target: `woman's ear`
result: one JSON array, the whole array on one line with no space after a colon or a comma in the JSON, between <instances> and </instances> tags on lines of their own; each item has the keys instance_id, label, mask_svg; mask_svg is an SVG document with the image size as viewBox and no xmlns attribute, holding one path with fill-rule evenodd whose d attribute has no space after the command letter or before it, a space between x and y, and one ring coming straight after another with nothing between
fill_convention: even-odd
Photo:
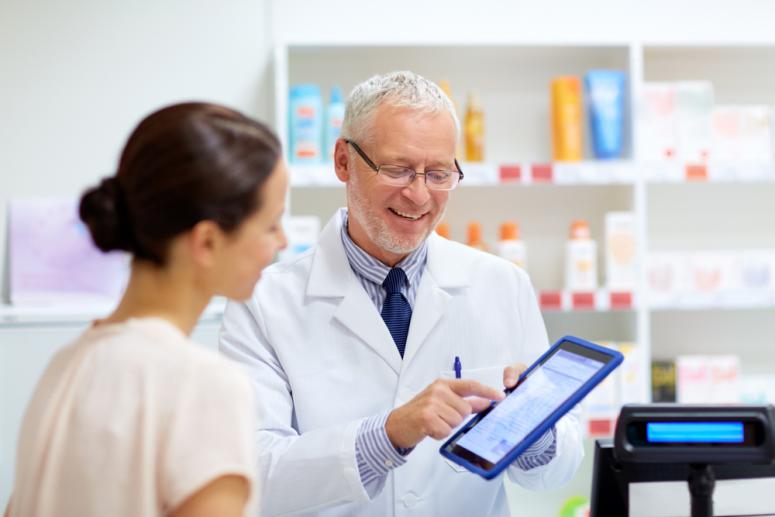
<instances>
[{"instance_id":1,"label":"woman's ear","mask_svg":"<svg viewBox=\"0 0 775 517\"><path fill-rule=\"evenodd\" d=\"M193 261L198 265L204 267L211 267L215 264L219 250L225 240L225 235L218 225L212 221L205 220L198 223L191 228L187 233L187 242Z\"/></svg>"},{"instance_id":2,"label":"woman's ear","mask_svg":"<svg viewBox=\"0 0 775 517\"><path fill-rule=\"evenodd\" d=\"M348 145L343 138L339 138L336 143L334 153L334 165L336 174L339 180L345 183L349 180L350 170L351 165L349 159Z\"/></svg>"}]
</instances>

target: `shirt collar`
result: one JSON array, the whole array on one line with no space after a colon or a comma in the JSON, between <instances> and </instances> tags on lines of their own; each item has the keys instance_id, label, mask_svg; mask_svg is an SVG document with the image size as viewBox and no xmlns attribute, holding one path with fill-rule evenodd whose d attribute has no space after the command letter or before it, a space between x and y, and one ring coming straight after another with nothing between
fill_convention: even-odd
<instances>
[{"instance_id":1,"label":"shirt collar","mask_svg":"<svg viewBox=\"0 0 775 517\"><path fill-rule=\"evenodd\" d=\"M347 229L348 225L348 212L346 208L341 208L340 213L342 218L341 233L342 240L349 263L355 273L378 285L382 285L391 268L369 254L357 245L350 237ZM394 266L403 269L407 277L408 285L413 285L420 280L422 273L427 261L427 238L419 247Z\"/></svg>"}]
</instances>

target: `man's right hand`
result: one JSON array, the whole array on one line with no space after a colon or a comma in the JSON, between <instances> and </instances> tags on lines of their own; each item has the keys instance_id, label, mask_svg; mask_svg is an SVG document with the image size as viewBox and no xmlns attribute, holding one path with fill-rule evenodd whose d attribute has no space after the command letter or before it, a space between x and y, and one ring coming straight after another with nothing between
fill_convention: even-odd
<instances>
[{"instance_id":1,"label":"man's right hand","mask_svg":"<svg viewBox=\"0 0 775 517\"><path fill-rule=\"evenodd\" d=\"M453 428L461 424L465 418L488 407L491 400L501 400L504 396L504 392L470 379L437 379L409 402L393 410L386 420L385 427L388 437L396 448L411 448L415 446L427 436L436 439L442 439L448 436Z\"/></svg>"}]
</instances>

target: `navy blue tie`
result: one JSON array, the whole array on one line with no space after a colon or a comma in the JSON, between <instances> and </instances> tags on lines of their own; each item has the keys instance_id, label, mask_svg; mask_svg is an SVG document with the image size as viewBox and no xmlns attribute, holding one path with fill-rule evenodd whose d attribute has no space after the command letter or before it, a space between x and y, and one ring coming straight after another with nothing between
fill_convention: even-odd
<instances>
[{"instance_id":1,"label":"navy blue tie","mask_svg":"<svg viewBox=\"0 0 775 517\"><path fill-rule=\"evenodd\" d=\"M401 292L401 288L406 284L407 280L405 272L400 268L392 268L382 284L386 292L386 296L382 310L381 315L387 326L398 350L402 358L403 358L411 318L412 310L410 304Z\"/></svg>"}]
</instances>

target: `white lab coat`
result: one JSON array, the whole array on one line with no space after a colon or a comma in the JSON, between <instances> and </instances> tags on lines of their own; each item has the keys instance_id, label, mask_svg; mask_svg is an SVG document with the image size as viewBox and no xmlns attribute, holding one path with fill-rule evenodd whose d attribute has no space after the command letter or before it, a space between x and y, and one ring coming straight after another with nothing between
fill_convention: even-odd
<instances>
[{"instance_id":1,"label":"white lab coat","mask_svg":"<svg viewBox=\"0 0 775 517\"><path fill-rule=\"evenodd\" d=\"M371 500L360 482L355 453L356 430L363 419L406 403L438 377L452 377L454 356L461 357L463 375L501 388L503 366L517 362L531 363L548 347L547 336L532 287L524 271L499 258L433 235L429 236L427 263L418 289L403 361L376 307L349 266L340 236L341 214L337 213L323 230L317 247L292 261L268 267L249 302L228 304L220 337L220 351L243 364L256 389L258 467L263 515L382 516L477 516L510 514L501 477L489 482L451 465L437 451L443 442L426 438L410 453L406 464L391 471L383 489ZM525 472L513 465L507 472L521 486L534 489L554 488L571 479L581 461L583 450L577 416L571 412L557 423L557 456L547 465Z\"/></svg>"}]
</instances>

